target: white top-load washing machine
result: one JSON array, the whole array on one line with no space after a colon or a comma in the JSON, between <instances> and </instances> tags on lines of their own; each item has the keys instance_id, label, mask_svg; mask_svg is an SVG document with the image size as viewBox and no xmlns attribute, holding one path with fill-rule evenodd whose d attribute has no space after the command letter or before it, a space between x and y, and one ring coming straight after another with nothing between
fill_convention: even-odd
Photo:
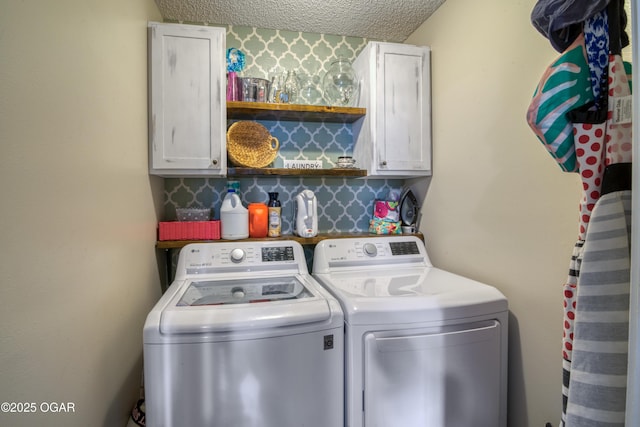
<instances>
[{"instance_id":1,"label":"white top-load washing machine","mask_svg":"<svg viewBox=\"0 0 640 427\"><path fill-rule=\"evenodd\" d=\"M143 332L146 405L146 425L152 427L287 427L291 426L342 427L344 418L344 318L338 302L309 275L302 246L294 241L244 241L188 244L180 252L174 281L147 317Z\"/></svg>"},{"instance_id":2,"label":"white top-load washing machine","mask_svg":"<svg viewBox=\"0 0 640 427\"><path fill-rule=\"evenodd\" d=\"M506 427L507 367L507 330L508 314L507 299L493 287L432 267L423 242L412 235L325 240L316 245L312 270L315 278L334 294L341 303L345 317L345 349L346 427Z\"/></svg>"}]
</instances>

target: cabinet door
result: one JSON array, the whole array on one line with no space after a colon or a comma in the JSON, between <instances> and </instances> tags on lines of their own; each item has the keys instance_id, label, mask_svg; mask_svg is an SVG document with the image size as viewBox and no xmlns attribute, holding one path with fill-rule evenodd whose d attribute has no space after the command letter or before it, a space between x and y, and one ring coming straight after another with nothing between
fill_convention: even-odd
<instances>
[{"instance_id":1,"label":"cabinet door","mask_svg":"<svg viewBox=\"0 0 640 427\"><path fill-rule=\"evenodd\" d=\"M376 156L379 171L390 171L407 172L407 175L428 175L431 170L431 127L429 49L425 47L419 47L407 45L380 43L377 48L376 90L377 114L375 123L377 142Z\"/></svg>"},{"instance_id":2,"label":"cabinet door","mask_svg":"<svg viewBox=\"0 0 640 427\"><path fill-rule=\"evenodd\" d=\"M182 175L222 175L226 173L226 101L225 89L226 85L225 57L226 34L224 28L189 25L149 23L149 57L150 101L149 106L150 173L163 176Z\"/></svg>"}]
</instances>

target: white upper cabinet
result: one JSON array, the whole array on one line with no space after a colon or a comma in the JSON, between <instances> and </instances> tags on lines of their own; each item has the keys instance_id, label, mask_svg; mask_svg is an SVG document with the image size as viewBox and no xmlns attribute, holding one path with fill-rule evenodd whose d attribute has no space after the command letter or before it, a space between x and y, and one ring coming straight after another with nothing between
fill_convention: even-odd
<instances>
[{"instance_id":1,"label":"white upper cabinet","mask_svg":"<svg viewBox=\"0 0 640 427\"><path fill-rule=\"evenodd\" d=\"M165 176L217 176L226 174L226 66L225 62L226 38L225 28L190 25L155 23L151 22L149 26L149 126L150 174Z\"/></svg>"},{"instance_id":2,"label":"white upper cabinet","mask_svg":"<svg viewBox=\"0 0 640 427\"><path fill-rule=\"evenodd\" d=\"M392 43L370 42L355 60L353 65L361 84L360 89L359 106L367 108L367 114L354 125L354 157L358 167L367 169L369 177L396 178L414 177L431 175L431 111L430 78L430 48Z\"/></svg>"}]
</instances>

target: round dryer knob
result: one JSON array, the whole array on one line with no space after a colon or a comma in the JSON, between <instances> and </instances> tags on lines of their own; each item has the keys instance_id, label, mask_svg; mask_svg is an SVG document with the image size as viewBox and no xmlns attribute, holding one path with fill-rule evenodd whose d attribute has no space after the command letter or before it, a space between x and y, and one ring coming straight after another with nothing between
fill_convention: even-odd
<instances>
[{"instance_id":1,"label":"round dryer knob","mask_svg":"<svg viewBox=\"0 0 640 427\"><path fill-rule=\"evenodd\" d=\"M237 248L232 250L230 254L230 258L233 263L239 263L243 261L245 257L245 251L239 248Z\"/></svg>"},{"instance_id":2,"label":"round dryer knob","mask_svg":"<svg viewBox=\"0 0 640 427\"><path fill-rule=\"evenodd\" d=\"M364 253L368 256L373 257L377 255L377 249L375 245L371 243L365 243L363 247L363 249Z\"/></svg>"}]
</instances>

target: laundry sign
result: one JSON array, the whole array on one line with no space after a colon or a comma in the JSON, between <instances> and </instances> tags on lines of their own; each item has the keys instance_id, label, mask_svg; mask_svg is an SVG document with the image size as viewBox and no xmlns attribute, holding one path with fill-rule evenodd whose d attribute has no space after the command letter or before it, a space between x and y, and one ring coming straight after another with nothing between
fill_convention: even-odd
<instances>
[{"instance_id":1,"label":"laundry sign","mask_svg":"<svg viewBox=\"0 0 640 427\"><path fill-rule=\"evenodd\" d=\"M284 160L284 168L293 169L322 169L323 165L322 164L322 160Z\"/></svg>"}]
</instances>

